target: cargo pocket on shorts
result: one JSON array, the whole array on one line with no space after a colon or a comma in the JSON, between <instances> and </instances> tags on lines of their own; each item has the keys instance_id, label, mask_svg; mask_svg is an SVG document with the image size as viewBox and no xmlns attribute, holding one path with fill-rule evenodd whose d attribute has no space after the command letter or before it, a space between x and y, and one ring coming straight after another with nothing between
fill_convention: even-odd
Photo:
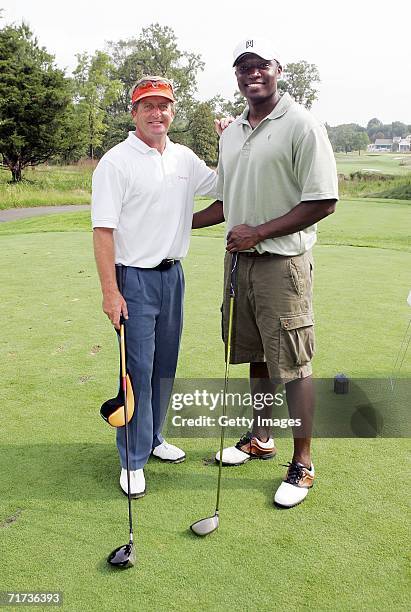
<instances>
[{"instance_id":1,"label":"cargo pocket on shorts","mask_svg":"<svg viewBox=\"0 0 411 612\"><path fill-rule=\"evenodd\" d=\"M292 286L296 294L300 297L302 297L304 290L304 277L303 272L298 266L295 259L291 258L289 260L289 272Z\"/></svg>"},{"instance_id":2,"label":"cargo pocket on shorts","mask_svg":"<svg viewBox=\"0 0 411 612\"><path fill-rule=\"evenodd\" d=\"M310 362L314 354L315 347L314 326L313 314L301 314L287 317L280 317L280 351L279 360L281 368L293 368L304 365Z\"/></svg>"}]
</instances>

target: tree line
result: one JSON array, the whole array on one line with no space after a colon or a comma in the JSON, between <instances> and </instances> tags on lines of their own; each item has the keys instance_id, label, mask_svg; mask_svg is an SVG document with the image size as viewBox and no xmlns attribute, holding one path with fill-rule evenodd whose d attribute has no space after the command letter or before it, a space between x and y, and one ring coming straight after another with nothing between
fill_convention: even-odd
<instances>
[{"instance_id":1,"label":"tree line","mask_svg":"<svg viewBox=\"0 0 411 612\"><path fill-rule=\"evenodd\" d=\"M376 139L391 139L395 137L405 137L411 133L411 124L407 124L397 121L388 124L384 124L377 118L371 118L366 127L363 127L355 123L344 124L333 127L326 124L327 131L334 151L347 153L353 151L360 151L366 149L367 145L371 143L375 143Z\"/></svg>"},{"instance_id":2,"label":"tree line","mask_svg":"<svg viewBox=\"0 0 411 612\"><path fill-rule=\"evenodd\" d=\"M7 25L0 29L0 152L3 166L11 170L13 182L21 181L23 168L51 160L69 164L85 157L99 158L110 148L125 138L128 130L133 129L130 114L130 91L134 83L145 74L161 75L173 81L177 101L175 119L168 134L172 140L190 147L211 166L217 162L218 142L213 123L215 116L237 115L244 109L245 101L238 91L230 101L218 94L203 103L196 99L198 73L204 69L204 63L199 54L179 49L177 37L171 27L154 24L142 29L138 37L108 42L105 51L97 50L94 54L82 53L76 56L77 64L70 77L56 66L54 57L39 42L28 26L22 25ZM316 86L320 79L317 67L303 60L284 65L284 77L279 83L279 88L290 93L298 102L310 109L318 94ZM342 145L340 135L334 140L333 129L328 126L330 137L336 149ZM372 129L377 128L375 133L382 132L385 127L372 121ZM364 134L364 129L353 130Z\"/></svg>"},{"instance_id":3,"label":"tree line","mask_svg":"<svg viewBox=\"0 0 411 612\"><path fill-rule=\"evenodd\" d=\"M209 164L216 164L218 152L218 142L213 123L215 117L229 114L238 115L246 105L238 92L231 101L217 95L203 103L196 99L198 73L204 69L204 63L199 54L181 50L172 27L154 24L142 29L138 37L107 43L106 51L98 50L93 54L83 53L76 55L77 65L70 77L55 65L54 57L41 45L25 23L21 25L7 25L0 30L0 151L3 165L11 170L13 182L21 181L23 167L52 160L70 163L84 157L99 158L110 148L125 138L127 131L133 128L130 115L130 91L134 83L145 74L161 75L173 80L177 101L176 116L169 133L172 140L189 146ZM315 65L302 61L286 66L287 75L280 87L290 93L309 108L318 95L315 85L320 79Z\"/></svg>"}]
</instances>

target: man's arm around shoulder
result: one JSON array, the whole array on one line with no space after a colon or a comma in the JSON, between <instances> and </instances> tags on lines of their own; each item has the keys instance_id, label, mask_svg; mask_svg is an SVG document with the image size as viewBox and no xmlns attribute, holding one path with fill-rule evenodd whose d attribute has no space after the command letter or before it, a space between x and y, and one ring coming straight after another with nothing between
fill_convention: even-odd
<instances>
[{"instance_id":1,"label":"man's arm around shoulder","mask_svg":"<svg viewBox=\"0 0 411 612\"><path fill-rule=\"evenodd\" d=\"M204 209L198 212L194 213L192 223L192 229L196 229L210 226L222 223L224 221L223 206L223 202L219 200L215 200L211 205Z\"/></svg>"}]
</instances>

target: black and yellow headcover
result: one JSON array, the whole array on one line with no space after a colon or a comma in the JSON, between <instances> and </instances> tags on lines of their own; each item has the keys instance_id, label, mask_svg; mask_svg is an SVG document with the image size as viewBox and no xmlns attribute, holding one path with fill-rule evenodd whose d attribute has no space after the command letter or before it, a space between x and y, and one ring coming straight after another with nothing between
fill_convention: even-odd
<instances>
[{"instance_id":1,"label":"black and yellow headcover","mask_svg":"<svg viewBox=\"0 0 411 612\"><path fill-rule=\"evenodd\" d=\"M100 411L102 418L112 426L115 427L121 427L125 425L124 410L124 393L120 384L118 395L114 398L108 400L102 404ZM130 375L128 372L126 377L127 387L127 408L128 421L129 423L134 413L134 408L135 404L133 387Z\"/></svg>"}]
</instances>

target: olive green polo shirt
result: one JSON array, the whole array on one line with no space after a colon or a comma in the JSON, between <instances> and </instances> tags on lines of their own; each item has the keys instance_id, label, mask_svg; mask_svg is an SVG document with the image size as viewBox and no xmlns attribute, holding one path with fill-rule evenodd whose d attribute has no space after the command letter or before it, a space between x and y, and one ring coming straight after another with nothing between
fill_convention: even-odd
<instances>
[{"instance_id":1,"label":"olive green polo shirt","mask_svg":"<svg viewBox=\"0 0 411 612\"><path fill-rule=\"evenodd\" d=\"M286 214L302 201L338 199L338 185L335 158L325 129L312 114L285 93L270 114L253 130L248 121L248 108L224 131L220 140L220 151L218 169L217 197L223 201L227 232L236 225L245 224L256 226ZM298 255L310 249L316 241L316 224L299 232L278 238L264 240L256 245L257 252L269 252L285 255Z\"/></svg>"}]
</instances>

